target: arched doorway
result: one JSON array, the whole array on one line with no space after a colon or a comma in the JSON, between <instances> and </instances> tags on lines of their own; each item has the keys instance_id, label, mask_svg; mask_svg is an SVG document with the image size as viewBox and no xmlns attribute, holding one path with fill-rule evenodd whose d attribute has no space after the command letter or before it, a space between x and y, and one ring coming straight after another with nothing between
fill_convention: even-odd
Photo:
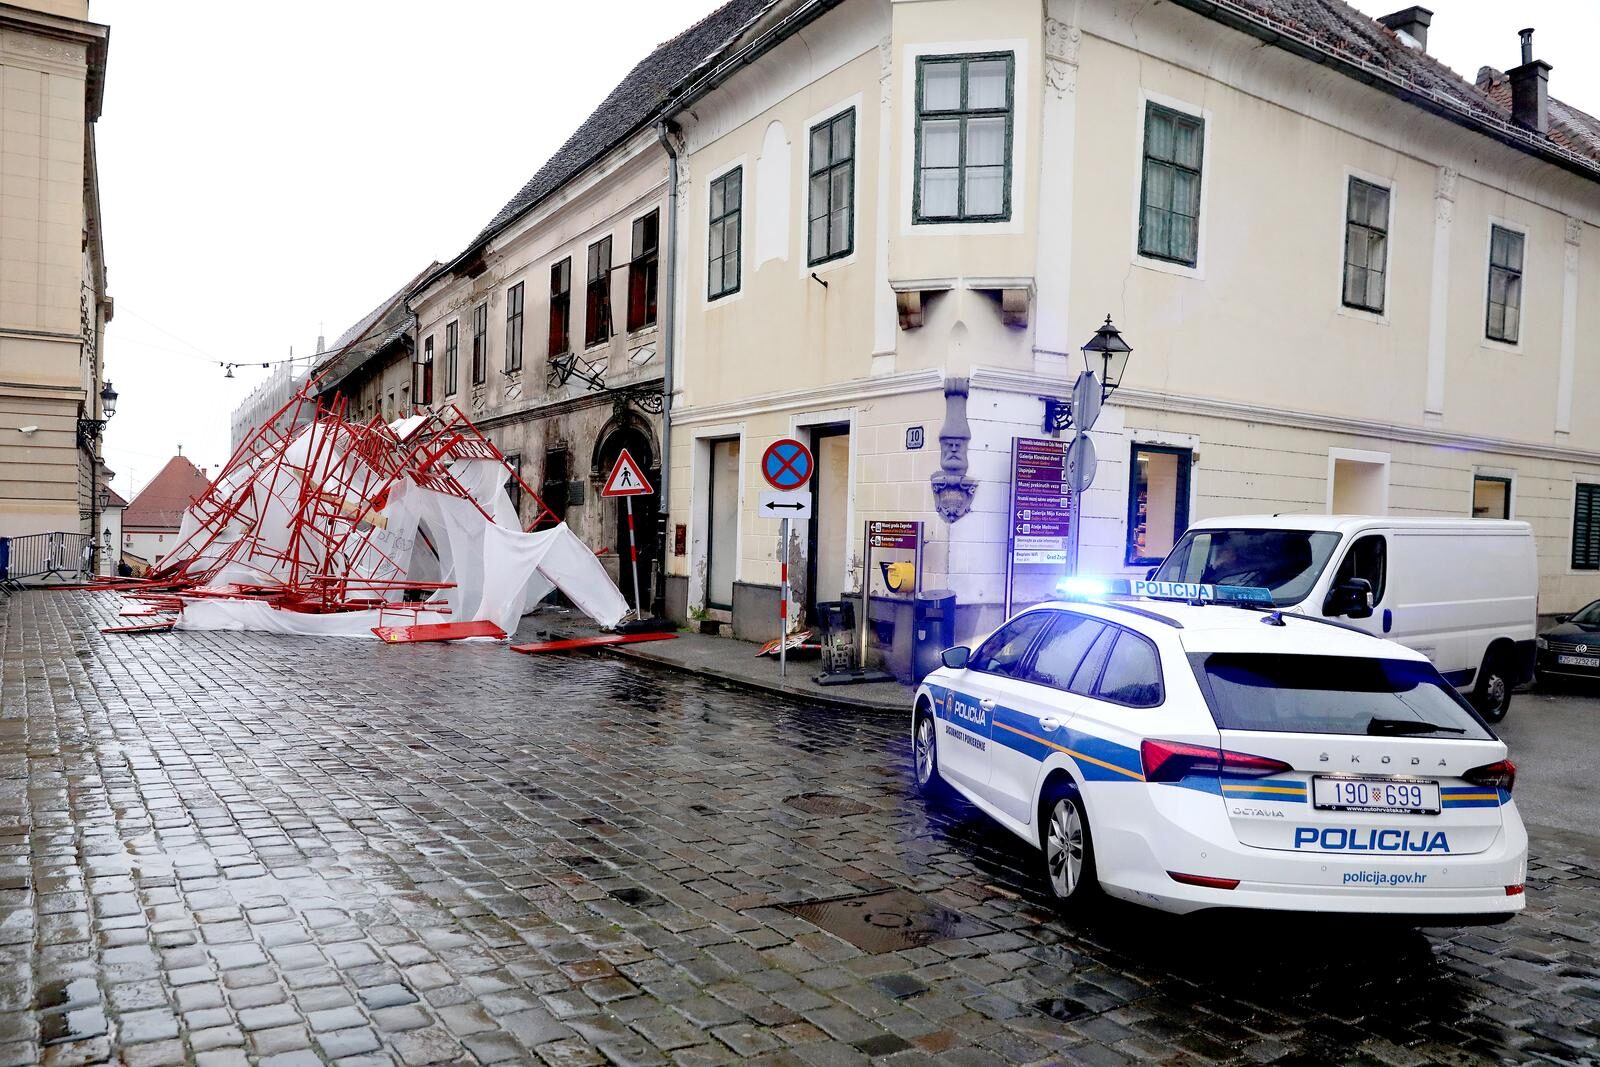
<instances>
[{"instance_id":1,"label":"arched doorway","mask_svg":"<svg viewBox=\"0 0 1600 1067\"><path fill-rule=\"evenodd\" d=\"M657 534L659 500L656 493L631 498L638 559L639 598L635 598L633 568L630 564L627 515L628 501L622 498L611 501L613 513L607 523L618 558L618 585L630 604L642 603L647 613L652 603L653 585L659 551ZM624 448L644 472L654 488L659 489L659 461L652 432L630 415L613 421L599 439L593 469L602 486Z\"/></svg>"}]
</instances>

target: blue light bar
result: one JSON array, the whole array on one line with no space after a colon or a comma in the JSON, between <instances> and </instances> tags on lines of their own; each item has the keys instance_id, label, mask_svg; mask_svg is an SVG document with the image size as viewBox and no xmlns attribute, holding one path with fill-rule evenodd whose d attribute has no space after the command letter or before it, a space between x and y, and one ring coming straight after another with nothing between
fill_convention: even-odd
<instances>
[{"instance_id":1,"label":"blue light bar","mask_svg":"<svg viewBox=\"0 0 1600 1067\"><path fill-rule=\"evenodd\" d=\"M1197 603L1242 604L1275 607L1271 591L1264 587L1201 584L1084 576L1064 577L1057 585L1057 592L1065 598L1090 600L1120 596Z\"/></svg>"}]
</instances>

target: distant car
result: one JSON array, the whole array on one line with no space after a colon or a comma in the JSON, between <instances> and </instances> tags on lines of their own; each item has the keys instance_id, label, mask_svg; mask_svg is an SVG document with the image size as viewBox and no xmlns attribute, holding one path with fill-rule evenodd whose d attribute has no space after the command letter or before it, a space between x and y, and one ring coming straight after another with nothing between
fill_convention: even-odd
<instances>
[{"instance_id":1,"label":"distant car","mask_svg":"<svg viewBox=\"0 0 1600 1067\"><path fill-rule=\"evenodd\" d=\"M1558 678L1600 680L1600 599L1569 615L1557 615L1557 625L1542 632L1537 638L1536 680L1541 685Z\"/></svg>"},{"instance_id":2,"label":"distant car","mask_svg":"<svg viewBox=\"0 0 1600 1067\"><path fill-rule=\"evenodd\" d=\"M1136 581L1125 585L1184 598L1052 602L1024 610L970 648L951 648L916 693L912 726L915 783L927 793L949 785L1041 853L1044 880L1063 907L1097 892L1176 913L1233 908L1377 915L1425 924L1498 923L1522 909L1528 839L1511 794L1516 774L1505 745L1422 654L1338 623L1273 610L1270 598L1256 608L1204 603L1211 586Z\"/></svg>"}]
</instances>

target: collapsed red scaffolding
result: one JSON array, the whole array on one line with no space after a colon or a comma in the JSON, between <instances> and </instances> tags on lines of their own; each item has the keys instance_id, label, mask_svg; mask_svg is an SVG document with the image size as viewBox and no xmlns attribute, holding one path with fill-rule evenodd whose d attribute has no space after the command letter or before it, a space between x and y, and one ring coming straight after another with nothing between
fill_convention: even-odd
<instances>
[{"instance_id":1,"label":"collapsed red scaffolding","mask_svg":"<svg viewBox=\"0 0 1600 1067\"><path fill-rule=\"evenodd\" d=\"M321 613L376 609L416 624L420 613L449 614L446 601L397 599L454 588L449 582L416 582L367 535L385 523L382 514L392 490L401 481L467 501L491 523L495 520L451 472L451 460L491 460L499 463L535 513L526 531L550 528L561 521L492 442L455 406L416 410L412 418L397 423L403 434L376 417L364 423L348 421L345 396L327 401L315 395L315 378L241 443L221 471L189 509L195 525L144 580L109 580L98 587L117 589L150 608L139 616L177 612L190 600L213 598L264 600L279 610ZM216 581L231 563L272 576L259 584ZM288 540L270 536L263 519L274 509L287 516ZM123 632L161 628L156 621Z\"/></svg>"}]
</instances>

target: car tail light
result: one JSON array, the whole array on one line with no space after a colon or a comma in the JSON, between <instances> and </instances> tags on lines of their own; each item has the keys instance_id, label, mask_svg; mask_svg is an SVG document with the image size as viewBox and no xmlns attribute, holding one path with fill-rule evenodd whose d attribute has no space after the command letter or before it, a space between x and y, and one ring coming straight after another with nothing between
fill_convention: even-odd
<instances>
[{"instance_id":1,"label":"car tail light","mask_svg":"<svg viewBox=\"0 0 1600 1067\"><path fill-rule=\"evenodd\" d=\"M1177 782L1192 776L1220 777L1223 773L1233 777L1261 777L1293 771L1291 764L1272 758L1177 742L1147 739L1141 743L1141 757L1146 781L1152 782Z\"/></svg>"},{"instance_id":2,"label":"car tail light","mask_svg":"<svg viewBox=\"0 0 1600 1067\"><path fill-rule=\"evenodd\" d=\"M1201 887L1228 890L1233 890L1239 885L1239 879L1233 879L1187 874L1169 871L1168 876L1175 881L1183 884Z\"/></svg>"},{"instance_id":3,"label":"car tail light","mask_svg":"<svg viewBox=\"0 0 1600 1067\"><path fill-rule=\"evenodd\" d=\"M1509 794L1513 789L1516 773L1515 764L1509 760L1502 760L1497 762L1467 770L1461 775L1465 780L1477 786L1502 790Z\"/></svg>"},{"instance_id":4,"label":"car tail light","mask_svg":"<svg viewBox=\"0 0 1600 1067\"><path fill-rule=\"evenodd\" d=\"M1509 897L1514 896L1523 895L1524 891L1524 884L1505 885L1505 895Z\"/></svg>"}]
</instances>

